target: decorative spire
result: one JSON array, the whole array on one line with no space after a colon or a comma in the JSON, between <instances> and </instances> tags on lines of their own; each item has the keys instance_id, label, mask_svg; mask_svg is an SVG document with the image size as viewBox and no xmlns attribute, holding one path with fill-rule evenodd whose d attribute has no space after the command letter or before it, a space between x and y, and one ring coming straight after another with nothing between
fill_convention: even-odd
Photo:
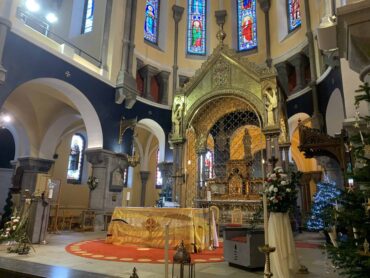
<instances>
[{"instance_id":1,"label":"decorative spire","mask_svg":"<svg viewBox=\"0 0 370 278\"><path fill-rule=\"evenodd\" d=\"M219 43L219 45L223 45L223 42L226 37L226 33L224 32L223 28L225 21L226 16L227 14L226 10L217 10L219 11L215 11L215 13L216 21L219 27L219 31L217 32L216 37L218 39Z\"/></svg>"}]
</instances>

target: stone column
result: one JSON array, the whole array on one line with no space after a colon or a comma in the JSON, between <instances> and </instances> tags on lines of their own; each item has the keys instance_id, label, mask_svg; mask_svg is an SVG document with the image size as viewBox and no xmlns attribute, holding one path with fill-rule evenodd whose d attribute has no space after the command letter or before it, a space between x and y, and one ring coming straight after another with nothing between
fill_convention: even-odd
<instances>
[{"instance_id":1,"label":"stone column","mask_svg":"<svg viewBox=\"0 0 370 278\"><path fill-rule=\"evenodd\" d=\"M305 67L304 59L303 55L301 53L297 53L288 60L293 66L294 66L296 74L296 86L294 89L294 91L298 91L304 88L305 84L305 78L304 65Z\"/></svg>"},{"instance_id":2,"label":"stone column","mask_svg":"<svg viewBox=\"0 0 370 278\"><path fill-rule=\"evenodd\" d=\"M20 168L21 166L24 170L21 185L21 207L24 203L25 195L31 196L34 194L36 187L38 174L47 174L54 162L53 160L42 159L38 158L24 157L18 159ZM29 219L29 224L27 228L27 234L32 244L33 243L39 243L45 239L44 238L48 224L48 218L50 207L45 197L43 200L42 196L38 196L32 197L32 202L30 206ZM25 194L25 190L29 190L29 194Z\"/></svg>"},{"instance_id":3,"label":"stone column","mask_svg":"<svg viewBox=\"0 0 370 278\"><path fill-rule=\"evenodd\" d=\"M133 61L134 55L134 34L135 36L137 1L135 0L126 0L123 39L122 57L121 68L117 78L117 86L115 100L116 104L121 104L126 99L125 107L129 109L135 104L137 92L136 91L136 81L133 75L132 68Z\"/></svg>"},{"instance_id":4,"label":"stone column","mask_svg":"<svg viewBox=\"0 0 370 278\"><path fill-rule=\"evenodd\" d=\"M1 6L0 17L0 85L4 84L6 77L7 70L4 68L3 63L3 53L7 34L11 27L11 23L9 19L8 19L10 15L11 10L12 2L11 0L2 0L4 1Z\"/></svg>"},{"instance_id":5,"label":"stone column","mask_svg":"<svg viewBox=\"0 0 370 278\"><path fill-rule=\"evenodd\" d=\"M284 156L284 161L283 159L281 163L284 171L287 172L289 168L289 151L290 143L284 143L279 145L280 153L281 160Z\"/></svg>"},{"instance_id":6,"label":"stone column","mask_svg":"<svg viewBox=\"0 0 370 278\"><path fill-rule=\"evenodd\" d=\"M148 179L150 175L150 172L148 171L140 171L141 184L141 188L140 205L141 207L145 207L146 191L146 186Z\"/></svg>"},{"instance_id":7,"label":"stone column","mask_svg":"<svg viewBox=\"0 0 370 278\"><path fill-rule=\"evenodd\" d=\"M323 126L323 119L322 115L319 110L318 99L317 83L316 64L315 53L314 38L311 25L310 11L309 0L304 0L305 13L306 27L307 30L306 35L308 39L308 48L311 77L310 80L310 86L312 90L313 108L312 123L313 127L322 130Z\"/></svg>"},{"instance_id":8,"label":"stone column","mask_svg":"<svg viewBox=\"0 0 370 278\"><path fill-rule=\"evenodd\" d=\"M267 169L267 173L271 172L273 169L273 164L270 159L277 159L275 163L275 166L282 166L278 140L280 132L280 130L278 129L264 129L263 132L266 137L266 157Z\"/></svg>"},{"instance_id":9,"label":"stone column","mask_svg":"<svg viewBox=\"0 0 370 278\"><path fill-rule=\"evenodd\" d=\"M268 67L271 67L272 63L271 54L270 35L269 18L269 10L271 5L270 0L258 0L261 8L263 10L265 18L265 24L266 28L265 32L266 36L266 63Z\"/></svg>"},{"instance_id":10,"label":"stone column","mask_svg":"<svg viewBox=\"0 0 370 278\"><path fill-rule=\"evenodd\" d=\"M175 141L170 142L173 149L173 168L172 172L173 176L173 186L174 184L173 191L173 202L177 202L181 205L182 194L183 174L183 159L184 139L178 139Z\"/></svg>"},{"instance_id":11,"label":"stone column","mask_svg":"<svg viewBox=\"0 0 370 278\"><path fill-rule=\"evenodd\" d=\"M166 105L168 104L168 84L170 72L164 71L160 71L156 76L156 78L159 84L159 102Z\"/></svg>"},{"instance_id":12,"label":"stone column","mask_svg":"<svg viewBox=\"0 0 370 278\"><path fill-rule=\"evenodd\" d=\"M177 81L178 75L177 70L178 72L178 66L177 62L178 58L178 25L180 20L181 20L183 12L184 12L184 8L176 5L172 5L173 14L173 18L175 23L174 36L174 52L173 71L173 86L172 88L173 92L176 92L177 86Z\"/></svg>"},{"instance_id":13,"label":"stone column","mask_svg":"<svg viewBox=\"0 0 370 278\"><path fill-rule=\"evenodd\" d=\"M139 70L139 74L140 74L144 81L144 86L143 95L146 99L153 100L153 98L151 94L151 83L152 77L153 77L158 73L158 69L148 64L149 65L146 65Z\"/></svg>"},{"instance_id":14,"label":"stone column","mask_svg":"<svg viewBox=\"0 0 370 278\"><path fill-rule=\"evenodd\" d=\"M161 171L163 183L162 188L162 192L166 192L166 200L168 201L172 201L172 178L173 172L172 174L173 167L173 163L169 162L162 162L158 164L159 170ZM171 193L171 196L167 196L168 193Z\"/></svg>"},{"instance_id":15,"label":"stone column","mask_svg":"<svg viewBox=\"0 0 370 278\"><path fill-rule=\"evenodd\" d=\"M126 155L120 153L116 153L102 149L87 149L85 152L88 162L92 164L92 176L98 178L99 183L95 190L90 191L90 201L89 208L94 210L98 213L95 225L101 230L104 226L104 221L102 213L107 212L113 212L114 208L118 206L122 206L122 197L123 183L121 188L118 188L112 184L112 173L118 168L123 170L127 168L128 164Z\"/></svg>"},{"instance_id":16,"label":"stone column","mask_svg":"<svg viewBox=\"0 0 370 278\"><path fill-rule=\"evenodd\" d=\"M101 68L106 71L108 71L107 59L108 55L109 40L110 32L111 17L112 11L112 1L114 0L107 0L106 7L105 17L103 35L103 41L101 53L102 60L101 61Z\"/></svg>"}]
</instances>

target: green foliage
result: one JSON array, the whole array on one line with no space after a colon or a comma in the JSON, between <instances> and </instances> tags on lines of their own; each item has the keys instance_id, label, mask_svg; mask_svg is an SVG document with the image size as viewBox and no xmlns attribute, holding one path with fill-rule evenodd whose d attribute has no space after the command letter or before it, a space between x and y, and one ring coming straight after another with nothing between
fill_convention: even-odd
<instances>
[{"instance_id":1,"label":"green foliage","mask_svg":"<svg viewBox=\"0 0 370 278\"><path fill-rule=\"evenodd\" d=\"M3 228L6 222L10 221L11 217L13 213L13 209L12 194L10 190L8 192L7 200L6 198L6 203L4 207L4 213L2 216L1 222L0 224L0 228Z\"/></svg>"},{"instance_id":2,"label":"green foliage","mask_svg":"<svg viewBox=\"0 0 370 278\"><path fill-rule=\"evenodd\" d=\"M337 246L327 246L328 254L335 266L339 268L339 272L347 277L354 278L358 278L369 277L370 269L370 256L363 255L365 239L370 242L370 213L368 203L368 198L370 198L370 190L368 182L370 182L370 159L365 156L365 145L370 145L370 133L364 129L360 129L359 124L355 123L359 133L351 137L351 141L356 161L354 172L354 179L356 187L347 189L337 200L340 206L332 218L335 224L338 235ZM370 86L366 83L355 92L361 93L355 97L355 105L358 106L361 101L370 102ZM361 117L368 125L370 122L370 116Z\"/></svg>"}]
</instances>

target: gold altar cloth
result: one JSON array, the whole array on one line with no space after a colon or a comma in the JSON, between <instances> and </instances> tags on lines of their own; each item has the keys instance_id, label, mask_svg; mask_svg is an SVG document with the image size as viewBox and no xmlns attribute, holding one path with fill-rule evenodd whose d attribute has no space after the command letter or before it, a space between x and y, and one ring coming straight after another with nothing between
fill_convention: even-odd
<instances>
[{"instance_id":1,"label":"gold altar cloth","mask_svg":"<svg viewBox=\"0 0 370 278\"><path fill-rule=\"evenodd\" d=\"M206 237L208 240L208 210L196 208L157 208L129 207L131 208L116 207L113 213L112 220L108 228L106 242L117 245L130 244L134 244L156 248L165 248L165 225L169 224L169 248L175 248L183 240L186 247L190 253L194 250L194 242L197 248L206 249Z\"/></svg>"}]
</instances>

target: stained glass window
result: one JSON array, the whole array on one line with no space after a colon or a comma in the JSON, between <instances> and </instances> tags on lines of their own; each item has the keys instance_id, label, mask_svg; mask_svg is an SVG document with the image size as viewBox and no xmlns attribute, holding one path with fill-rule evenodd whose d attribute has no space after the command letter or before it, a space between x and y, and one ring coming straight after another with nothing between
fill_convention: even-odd
<instances>
[{"instance_id":1,"label":"stained glass window","mask_svg":"<svg viewBox=\"0 0 370 278\"><path fill-rule=\"evenodd\" d=\"M287 1L288 13L288 24L289 32L293 31L301 25L301 21L300 4L300 0L289 0Z\"/></svg>"},{"instance_id":2,"label":"stained glass window","mask_svg":"<svg viewBox=\"0 0 370 278\"><path fill-rule=\"evenodd\" d=\"M93 29L93 25L94 7L94 0L86 0L85 3L84 16L82 32L84 34L91 32Z\"/></svg>"},{"instance_id":3,"label":"stained glass window","mask_svg":"<svg viewBox=\"0 0 370 278\"><path fill-rule=\"evenodd\" d=\"M206 179L212 179L214 176L213 171L214 168L213 163L214 159L213 156L213 152L208 150L205 156L204 165L205 163L205 175Z\"/></svg>"},{"instance_id":4,"label":"stained glass window","mask_svg":"<svg viewBox=\"0 0 370 278\"><path fill-rule=\"evenodd\" d=\"M188 20L187 43L187 51L189 54L204 55L206 54L206 0L188 0Z\"/></svg>"},{"instance_id":5,"label":"stained glass window","mask_svg":"<svg viewBox=\"0 0 370 278\"><path fill-rule=\"evenodd\" d=\"M238 15L237 19L238 25L238 50L241 51L249 50L253 49L257 47L257 32L256 9L256 0L237 0L237 11Z\"/></svg>"},{"instance_id":6,"label":"stained glass window","mask_svg":"<svg viewBox=\"0 0 370 278\"><path fill-rule=\"evenodd\" d=\"M157 161L156 166L157 164L156 171L156 187L157 189L161 189L163 184L163 179L161 173L161 172L158 166L159 162L159 150L158 148L156 159L156 163Z\"/></svg>"},{"instance_id":7,"label":"stained glass window","mask_svg":"<svg viewBox=\"0 0 370 278\"><path fill-rule=\"evenodd\" d=\"M82 172L83 160L84 146L85 144L84 139L81 135L77 134L74 134L71 141L70 151L68 164L67 177L67 181L70 183L80 183L81 181Z\"/></svg>"},{"instance_id":8,"label":"stained glass window","mask_svg":"<svg viewBox=\"0 0 370 278\"><path fill-rule=\"evenodd\" d=\"M144 39L152 43L157 44L158 42L158 36L159 14L159 0L147 0L146 3L145 12L144 33Z\"/></svg>"}]
</instances>

